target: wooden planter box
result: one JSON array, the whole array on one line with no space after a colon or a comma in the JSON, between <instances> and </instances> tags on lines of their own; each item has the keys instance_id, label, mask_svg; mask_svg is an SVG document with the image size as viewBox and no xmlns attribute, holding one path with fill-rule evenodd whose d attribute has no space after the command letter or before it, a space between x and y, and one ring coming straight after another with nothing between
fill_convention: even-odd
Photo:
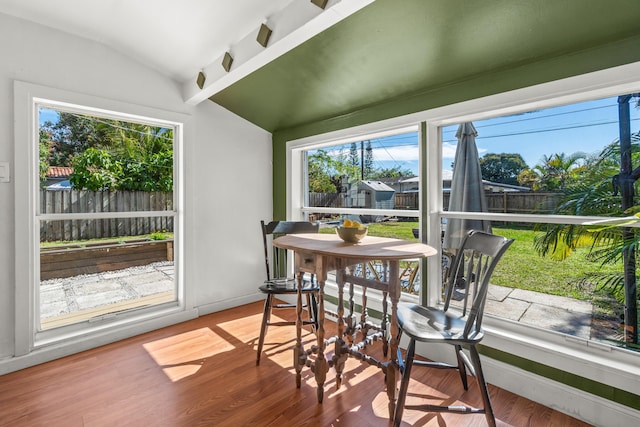
<instances>
[{"instance_id":1,"label":"wooden planter box","mask_svg":"<svg viewBox=\"0 0 640 427\"><path fill-rule=\"evenodd\" d=\"M76 246L60 247L49 249L42 249L40 255L41 280L70 277L85 274L89 274L124 269L130 267L139 266L161 261L173 261L173 239L165 240L147 240L131 241L124 243L100 243L88 245L81 247Z\"/></svg>"}]
</instances>

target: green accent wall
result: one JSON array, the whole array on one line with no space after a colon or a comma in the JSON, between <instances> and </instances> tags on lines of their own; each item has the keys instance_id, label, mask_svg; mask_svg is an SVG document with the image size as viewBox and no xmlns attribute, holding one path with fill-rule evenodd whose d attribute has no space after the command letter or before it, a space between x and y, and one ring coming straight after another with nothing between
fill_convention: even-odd
<instances>
[{"instance_id":1,"label":"green accent wall","mask_svg":"<svg viewBox=\"0 0 640 427\"><path fill-rule=\"evenodd\" d=\"M617 66L640 61L640 35L604 45L579 51L557 57L542 59L536 62L476 76L441 87L418 92L395 98L359 109L355 109L350 113L287 129L276 131L273 135L273 145L274 219L286 219L286 205L285 183L286 175L286 142L292 140L392 118L456 103L527 87Z\"/></svg>"},{"instance_id":2,"label":"green accent wall","mask_svg":"<svg viewBox=\"0 0 640 427\"><path fill-rule=\"evenodd\" d=\"M286 142L291 140L395 117L467 100L565 78L632 62L640 61L640 35L591 49L587 49L558 57L546 58L534 63L475 77L440 88L420 92L397 99L392 99L354 111L350 114L334 117L274 133L273 140L274 218L284 219L286 202L285 184L286 158ZM581 390L640 411L640 395L632 393L530 360L484 346L481 351L486 356Z\"/></svg>"},{"instance_id":3,"label":"green accent wall","mask_svg":"<svg viewBox=\"0 0 640 427\"><path fill-rule=\"evenodd\" d=\"M273 219L286 219L286 142L292 140L356 126L613 67L640 61L640 1L632 0L446 0L378 0L212 97L213 101L273 133ZM482 347L482 353L486 356L635 409L640 410L640 396L492 348Z\"/></svg>"}]
</instances>

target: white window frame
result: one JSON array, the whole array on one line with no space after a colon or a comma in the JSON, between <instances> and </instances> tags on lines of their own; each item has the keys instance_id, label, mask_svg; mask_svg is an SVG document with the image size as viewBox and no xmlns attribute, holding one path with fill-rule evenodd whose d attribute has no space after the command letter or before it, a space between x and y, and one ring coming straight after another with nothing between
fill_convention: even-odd
<instances>
[{"instance_id":1,"label":"white window frame","mask_svg":"<svg viewBox=\"0 0 640 427\"><path fill-rule=\"evenodd\" d=\"M29 356L39 349L37 359L48 360L50 354L68 354L103 343L110 342L194 317L192 290L188 292L184 284L183 217L184 199L182 157L186 126L190 119L188 115L101 98L23 82L15 81L14 86L15 135L15 263L15 343L14 356ZM39 308L36 288L39 284L39 224L42 219L60 219L58 215L42 215L39 209L37 195L38 183L38 109L40 105L72 111L174 128L174 211L159 212L174 217L174 261L177 301L115 315L95 322L86 322L38 332L36 319ZM122 213L126 217L136 217L148 215L158 216L158 211ZM71 219L70 215L61 219Z\"/></svg>"},{"instance_id":2,"label":"white window frame","mask_svg":"<svg viewBox=\"0 0 640 427\"><path fill-rule=\"evenodd\" d=\"M307 194L308 180L306 151L308 150L352 143L370 139L374 139L411 132L418 132L419 158L424 151L421 143L420 126L415 124L396 126L392 125L383 129L378 129L374 132L360 131L352 129L333 133L329 137L326 133L323 138L311 137L298 140L287 143L287 195L287 218L294 220L305 220L309 213L318 213L368 215L378 215L401 216L420 219L420 210L401 210L350 208L309 207ZM375 310L382 311L381 293L371 289L367 294L368 300L368 307ZM337 287L333 281L328 280L325 289L327 294L337 296ZM411 295L403 293L401 298L419 302L419 295ZM356 297L360 295L357 289L355 293ZM294 177L301 177L298 179L291 179Z\"/></svg>"},{"instance_id":3,"label":"white window frame","mask_svg":"<svg viewBox=\"0 0 640 427\"><path fill-rule=\"evenodd\" d=\"M442 218L473 218L475 214L446 212L442 208L440 127L458 123L507 115L634 92L640 88L640 62L622 66L437 108L400 117L287 142L287 216L294 219L303 218L303 171L301 149L305 147L317 147L382 132L426 122L426 153L420 157L426 159L420 166L421 188L426 188L426 194L421 202L422 231L426 233L428 244L440 249L440 222ZM636 394L640 379L639 353L548 331L533 329L524 325L485 316L486 337L483 343L492 348ZM482 213L482 217L490 220L521 219L526 221L560 223L580 223L586 219L581 217L490 214ZM428 258L428 284L440 282L440 256ZM495 384L514 390L522 390L524 386L504 375L495 379ZM439 299L439 286L428 286L427 302L434 305ZM417 349L424 355L450 359L448 353L439 354L432 347Z\"/></svg>"}]
</instances>

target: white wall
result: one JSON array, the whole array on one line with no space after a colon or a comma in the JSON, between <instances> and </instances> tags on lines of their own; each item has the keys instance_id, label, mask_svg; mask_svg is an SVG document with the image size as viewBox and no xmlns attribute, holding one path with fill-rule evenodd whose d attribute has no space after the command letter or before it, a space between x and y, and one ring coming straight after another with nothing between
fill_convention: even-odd
<instances>
[{"instance_id":1,"label":"white wall","mask_svg":"<svg viewBox=\"0 0 640 427\"><path fill-rule=\"evenodd\" d=\"M14 164L14 139L13 84L16 80L164 110L189 114L191 118L184 143L185 173L185 283L191 290L195 306L208 312L260 298L255 289L263 275L258 220L271 217L271 136L266 132L208 101L196 107L186 106L181 99L180 85L157 72L100 44L4 15L0 13L0 161L9 161L13 171L24 166ZM13 359L15 317L14 306L15 269L14 244L16 219L14 213L14 177L9 183L0 183L0 367ZM73 348L67 348L63 353L80 350L83 346L75 344Z\"/></svg>"}]
</instances>

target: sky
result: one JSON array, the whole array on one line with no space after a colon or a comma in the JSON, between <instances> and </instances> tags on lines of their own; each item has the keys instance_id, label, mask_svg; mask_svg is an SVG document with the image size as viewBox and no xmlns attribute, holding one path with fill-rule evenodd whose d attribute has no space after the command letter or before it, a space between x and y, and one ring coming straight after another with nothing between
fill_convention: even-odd
<instances>
[{"instance_id":1,"label":"sky","mask_svg":"<svg viewBox=\"0 0 640 427\"><path fill-rule=\"evenodd\" d=\"M39 113L39 124L41 125L45 123L46 121L50 121L54 123L58 120L58 113L54 110L42 108L40 108Z\"/></svg>"},{"instance_id":2,"label":"sky","mask_svg":"<svg viewBox=\"0 0 640 427\"><path fill-rule=\"evenodd\" d=\"M530 168L541 163L543 157L561 153L568 155L578 152L589 154L597 154L608 144L619 138L617 96L591 101L474 122L478 135L476 140L479 156L491 153L519 153ZM414 175L418 175L418 136L415 132L371 140L375 167L386 168L397 167L410 170ZM455 135L458 125L454 125L443 128L443 175L447 176L450 172L455 153L457 141ZM640 128L640 109L634 105L637 98L633 98L630 104L632 132L638 132ZM42 108L40 112L40 123L57 120L57 113L53 110Z\"/></svg>"},{"instance_id":3,"label":"sky","mask_svg":"<svg viewBox=\"0 0 640 427\"><path fill-rule=\"evenodd\" d=\"M530 168L541 163L543 157L561 153L568 155L578 152L589 154L597 154L607 145L619 138L617 97L592 101L474 122L478 135L476 142L480 158L487 153L519 153ZM371 140L375 165L386 168L397 166L408 169L417 175L418 169L418 160L417 132ZM443 176L450 170L455 154L457 140L455 136L458 124L443 128ZM635 107L635 97L630 104L632 132L638 132L640 128L640 109Z\"/></svg>"}]
</instances>

